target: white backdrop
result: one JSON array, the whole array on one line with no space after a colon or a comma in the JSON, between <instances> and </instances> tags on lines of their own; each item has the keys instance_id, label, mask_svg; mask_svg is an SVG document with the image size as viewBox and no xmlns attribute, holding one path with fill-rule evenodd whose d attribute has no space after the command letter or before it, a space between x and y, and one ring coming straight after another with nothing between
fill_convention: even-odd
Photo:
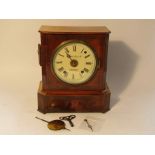
<instances>
[{"instance_id":1,"label":"white backdrop","mask_svg":"<svg viewBox=\"0 0 155 155\"><path fill-rule=\"evenodd\" d=\"M155 134L155 68L155 20L0 20L0 125L0 134ZM107 81L112 93L111 100L111 110L104 114L98 113L90 114L92 113L76 114L77 118L74 120L75 127L71 129L66 122L68 128L70 128L71 132L65 131L52 132L48 130L45 123L35 119L34 117L38 116L47 120L52 120L67 114L42 114L37 111L37 91L39 83L41 79L41 69L38 63L37 45L40 41L38 30L41 25L85 25L96 25L94 26L106 25L111 31L109 46L108 69ZM84 118L92 117L102 124L102 125L98 131L92 133L88 130L81 127Z\"/></svg>"}]
</instances>

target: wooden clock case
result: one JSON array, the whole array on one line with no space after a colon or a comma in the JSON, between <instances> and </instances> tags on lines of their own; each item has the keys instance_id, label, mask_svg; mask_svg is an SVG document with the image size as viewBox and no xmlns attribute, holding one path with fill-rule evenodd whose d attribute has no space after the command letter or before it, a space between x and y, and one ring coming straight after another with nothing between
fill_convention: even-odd
<instances>
[{"instance_id":1,"label":"wooden clock case","mask_svg":"<svg viewBox=\"0 0 155 155\"><path fill-rule=\"evenodd\" d=\"M42 80L40 83L38 91L38 110L43 113L54 112L105 112L109 110L110 102L110 91L108 87L106 82L107 60L108 47L109 35L110 31L105 27L69 27L47 26L42 26L39 31L41 36L41 44L38 45L39 63L42 69ZM58 79L51 68L51 59L55 53L55 49L63 42L69 40L77 40L82 41L86 43L93 48L98 60L96 71L93 77L85 83L77 85L73 85L65 83Z\"/></svg>"}]
</instances>

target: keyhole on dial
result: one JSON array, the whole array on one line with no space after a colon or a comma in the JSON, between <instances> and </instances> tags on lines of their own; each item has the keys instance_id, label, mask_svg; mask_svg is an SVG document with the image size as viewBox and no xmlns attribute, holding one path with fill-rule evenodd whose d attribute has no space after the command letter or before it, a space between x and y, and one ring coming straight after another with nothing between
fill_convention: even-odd
<instances>
[{"instance_id":1,"label":"keyhole on dial","mask_svg":"<svg viewBox=\"0 0 155 155\"><path fill-rule=\"evenodd\" d=\"M78 61L73 59L72 61L71 59L70 65L73 67L77 67L78 65Z\"/></svg>"}]
</instances>

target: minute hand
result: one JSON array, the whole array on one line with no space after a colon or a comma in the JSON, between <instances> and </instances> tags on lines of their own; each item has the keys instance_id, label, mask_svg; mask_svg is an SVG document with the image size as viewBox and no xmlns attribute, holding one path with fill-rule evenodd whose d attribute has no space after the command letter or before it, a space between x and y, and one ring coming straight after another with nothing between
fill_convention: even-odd
<instances>
[{"instance_id":1,"label":"minute hand","mask_svg":"<svg viewBox=\"0 0 155 155\"><path fill-rule=\"evenodd\" d=\"M67 58L69 58L72 62L72 59L70 55L66 52L65 52L67 56Z\"/></svg>"}]
</instances>

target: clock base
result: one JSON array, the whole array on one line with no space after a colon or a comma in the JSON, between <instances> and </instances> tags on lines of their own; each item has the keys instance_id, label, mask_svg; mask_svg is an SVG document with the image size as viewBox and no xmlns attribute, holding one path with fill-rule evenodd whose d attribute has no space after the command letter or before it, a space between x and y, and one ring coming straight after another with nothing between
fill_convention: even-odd
<instances>
[{"instance_id":1,"label":"clock base","mask_svg":"<svg viewBox=\"0 0 155 155\"><path fill-rule=\"evenodd\" d=\"M42 83L41 81L39 86L38 93L38 111L39 111L45 114L45 113L56 112L99 112L107 112L110 108L110 94L111 94L109 89L108 86L107 86L105 90L101 91L79 91L75 90L64 92L66 91L51 91L43 90L42 87Z\"/></svg>"}]
</instances>

